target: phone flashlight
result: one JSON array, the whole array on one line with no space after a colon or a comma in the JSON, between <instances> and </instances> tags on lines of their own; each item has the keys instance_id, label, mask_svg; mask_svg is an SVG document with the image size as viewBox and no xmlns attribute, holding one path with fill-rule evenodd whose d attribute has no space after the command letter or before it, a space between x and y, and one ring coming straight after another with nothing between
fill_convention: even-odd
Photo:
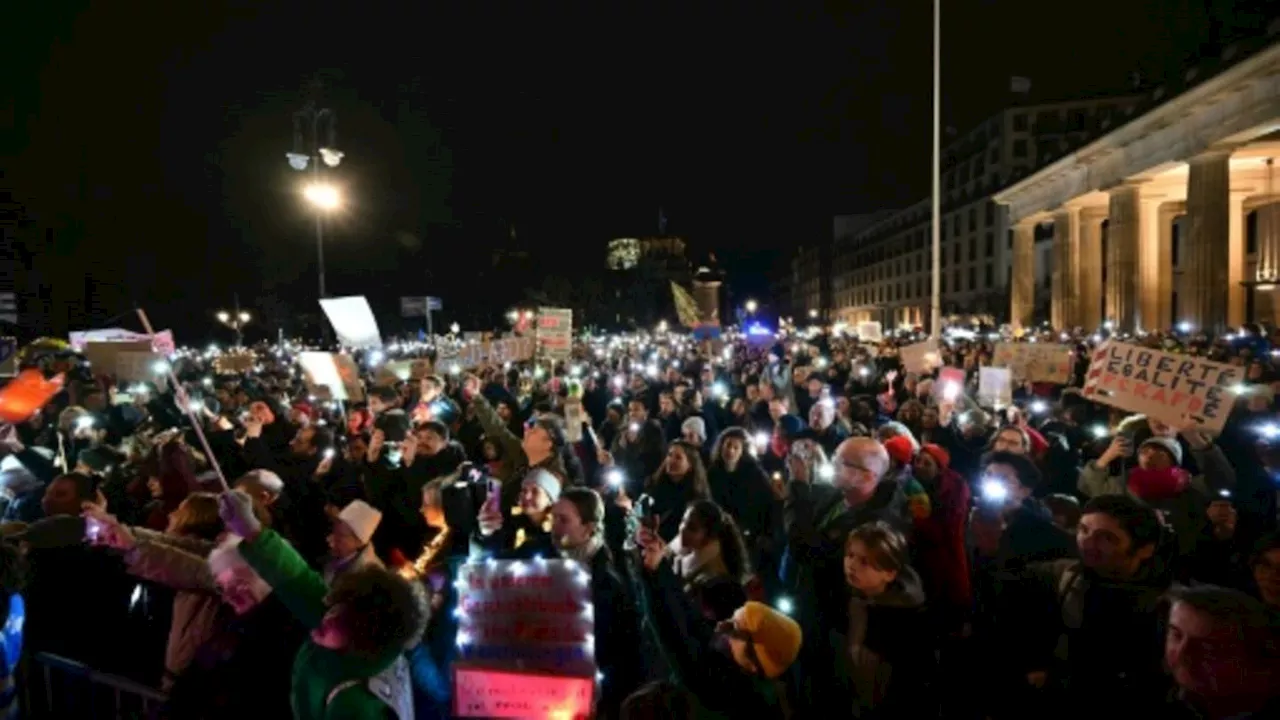
<instances>
[{"instance_id":1,"label":"phone flashlight","mask_svg":"<svg viewBox=\"0 0 1280 720\"><path fill-rule=\"evenodd\" d=\"M822 464L817 470L817 472L819 479L829 481L833 479L835 475L835 470L831 464Z\"/></svg>"},{"instance_id":2,"label":"phone flashlight","mask_svg":"<svg viewBox=\"0 0 1280 720\"><path fill-rule=\"evenodd\" d=\"M102 523L96 519L88 516L85 520L85 535L88 540L96 540L100 537L102 529Z\"/></svg>"},{"instance_id":3,"label":"phone flashlight","mask_svg":"<svg viewBox=\"0 0 1280 720\"><path fill-rule=\"evenodd\" d=\"M792 615L795 610L794 602L791 598L784 596L779 596L776 601L776 609L780 612L786 615Z\"/></svg>"},{"instance_id":4,"label":"phone flashlight","mask_svg":"<svg viewBox=\"0 0 1280 720\"><path fill-rule=\"evenodd\" d=\"M1257 431L1262 437L1269 439L1274 439L1280 436L1280 425L1273 423L1267 423L1260 426Z\"/></svg>"},{"instance_id":5,"label":"phone flashlight","mask_svg":"<svg viewBox=\"0 0 1280 720\"><path fill-rule=\"evenodd\" d=\"M94 417L87 415L79 417L76 421L76 428L80 430L88 429L94 426Z\"/></svg>"},{"instance_id":6,"label":"phone flashlight","mask_svg":"<svg viewBox=\"0 0 1280 720\"><path fill-rule=\"evenodd\" d=\"M1045 402L1036 400L1030 403L1030 409L1033 414L1041 414L1047 411L1048 407Z\"/></svg>"},{"instance_id":7,"label":"phone flashlight","mask_svg":"<svg viewBox=\"0 0 1280 720\"><path fill-rule=\"evenodd\" d=\"M324 459L329 459L333 458L335 454L335 450L332 448L326 448L323 453Z\"/></svg>"},{"instance_id":8,"label":"phone flashlight","mask_svg":"<svg viewBox=\"0 0 1280 720\"><path fill-rule=\"evenodd\" d=\"M1231 491L1227 489L1221 489L1217 492L1219 496L1224 499L1231 499L1232 495Z\"/></svg>"},{"instance_id":9,"label":"phone flashlight","mask_svg":"<svg viewBox=\"0 0 1280 720\"><path fill-rule=\"evenodd\" d=\"M949 382L944 386L943 393L944 398L949 401L954 401L960 395L960 388L953 382Z\"/></svg>"},{"instance_id":10,"label":"phone flashlight","mask_svg":"<svg viewBox=\"0 0 1280 720\"><path fill-rule=\"evenodd\" d=\"M639 423L630 423L628 427L628 431L634 434L640 431L641 427Z\"/></svg>"},{"instance_id":11,"label":"phone flashlight","mask_svg":"<svg viewBox=\"0 0 1280 720\"><path fill-rule=\"evenodd\" d=\"M1005 502L1008 498L1008 490L1004 483L998 480L992 479L985 479L982 483L981 488L982 496L985 501L995 504Z\"/></svg>"},{"instance_id":12,"label":"phone flashlight","mask_svg":"<svg viewBox=\"0 0 1280 720\"><path fill-rule=\"evenodd\" d=\"M753 436L754 443L758 448L763 449L767 447L770 439L770 434L763 432L758 432Z\"/></svg>"},{"instance_id":13,"label":"phone flashlight","mask_svg":"<svg viewBox=\"0 0 1280 720\"><path fill-rule=\"evenodd\" d=\"M615 468L607 471L605 476L606 482L608 485L614 488L622 488L624 481L624 473L620 470Z\"/></svg>"},{"instance_id":14,"label":"phone flashlight","mask_svg":"<svg viewBox=\"0 0 1280 720\"><path fill-rule=\"evenodd\" d=\"M1092 425L1091 431L1096 439L1100 439L1106 437L1108 433L1106 426L1099 424Z\"/></svg>"}]
</instances>

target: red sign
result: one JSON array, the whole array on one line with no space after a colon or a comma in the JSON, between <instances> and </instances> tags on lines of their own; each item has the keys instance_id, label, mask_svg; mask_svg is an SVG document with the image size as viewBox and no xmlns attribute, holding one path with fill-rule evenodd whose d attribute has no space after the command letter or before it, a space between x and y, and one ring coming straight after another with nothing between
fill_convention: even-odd
<instances>
[{"instance_id":1,"label":"red sign","mask_svg":"<svg viewBox=\"0 0 1280 720\"><path fill-rule=\"evenodd\" d=\"M466 667L454 668L454 717L516 718L533 718L555 720L573 720L590 717L594 690L594 680L586 678L523 673Z\"/></svg>"}]
</instances>

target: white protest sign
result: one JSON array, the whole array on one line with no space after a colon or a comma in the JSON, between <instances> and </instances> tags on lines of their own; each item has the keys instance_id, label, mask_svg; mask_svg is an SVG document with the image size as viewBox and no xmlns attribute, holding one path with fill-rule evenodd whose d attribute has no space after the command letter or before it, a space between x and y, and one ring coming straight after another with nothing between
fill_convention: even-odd
<instances>
[{"instance_id":1,"label":"white protest sign","mask_svg":"<svg viewBox=\"0 0 1280 720\"><path fill-rule=\"evenodd\" d=\"M157 372L157 368L163 368L161 364L164 360L164 356L156 352L133 351L122 351L115 354L115 367L117 380L124 382L143 382L154 381L163 376L163 372Z\"/></svg>"},{"instance_id":2,"label":"white protest sign","mask_svg":"<svg viewBox=\"0 0 1280 720\"><path fill-rule=\"evenodd\" d=\"M538 310L536 335L538 355L555 360L565 360L569 358L572 350L572 309L542 307Z\"/></svg>"},{"instance_id":3,"label":"white protest sign","mask_svg":"<svg viewBox=\"0 0 1280 720\"><path fill-rule=\"evenodd\" d=\"M1242 380L1244 369L1215 361L1117 342L1108 342L1094 349L1082 393L1086 398L1127 411L1144 414L1170 424L1178 424L1189 418L1205 429L1217 432L1221 431L1236 401L1234 386Z\"/></svg>"},{"instance_id":4,"label":"white protest sign","mask_svg":"<svg viewBox=\"0 0 1280 720\"><path fill-rule=\"evenodd\" d=\"M593 609L590 588L590 574L577 562L570 560L532 560L528 561L489 561L469 563L460 568L457 576L459 629L457 664L552 674L562 676L594 678L596 672Z\"/></svg>"},{"instance_id":5,"label":"white protest sign","mask_svg":"<svg viewBox=\"0 0 1280 720\"><path fill-rule=\"evenodd\" d=\"M585 718L591 716L594 679L498 671L480 668L459 667L454 670L454 717L510 718Z\"/></svg>"},{"instance_id":6,"label":"white protest sign","mask_svg":"<svg viewBox=\"0 0 1280 720\"><path fill-rule=\"evenodd\" d=\"M339 400L348 400L346 385L337 365L334 354L323 352L300 352L297 357L304 374L305 381L311 389L322 385L327 388L332 399Z\"/></svg>"},{"instance_id":7,"label":"white protest sign","mask_svg":"<svg viewBox=\"0 0 1280 720\"><path fill-rule=\"evenodd\" d=\"M1008 368L982 367L979 370L979 386L977 396L977 400L980 405L998 409L1006 407L1012 404L1011 372Z\"/></svg>"},{"instance_id":8,"label":"white protest sign","mask_svg":"<svg viewBox=\"0 0 1280 720\"><path fill-rule=\"evenodd\" d=\"M321 299L320 303L324 312L333 327L338 340L341 344L352 348L379 347L383 345L378 326L367 299L362 296L350 296L346 297Z\"/></svg>"},{"instance_id":9,"label":"white protest sign","mask_svg":"<svg viewBox=\"0 0 1280 720\"><path fill-rule=\"evenodd\" d=\"M937 342L934 338L899 348L900 361L905 371L920 374L926 374L942 364Z\"/></svg>"},{"instance_id":10,"label":"white protest sign","mask_svg":"<svg viewBox=\"0 0 1280 720\"><path fill-rule=\"evenodd\" d=\"M565 437L567 442L574 443L581 441L583 433L583 422L590 422L581 400L571 399L566 401L564 407L565 429Z\"/></svg>"},{"instance_id":11,"label":"white protest sign","mask_svg":"<svg viewBox=\"0 0 1280 720\"><path fill-rule=\"evenodd\" d=\"M856 332L860 340L866 342L878 342L882 341L882 326L880 322L876 321L865 321L857 323Z\"/></svg>"}]
</instances>

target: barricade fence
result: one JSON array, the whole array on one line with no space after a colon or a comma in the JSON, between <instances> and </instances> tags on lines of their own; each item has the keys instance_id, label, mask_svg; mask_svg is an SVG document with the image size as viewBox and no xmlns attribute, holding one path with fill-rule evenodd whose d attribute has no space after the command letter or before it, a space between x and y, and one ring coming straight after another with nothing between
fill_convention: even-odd
<instances>
[{"instance_id":1,"label":"barricade fence","mask_svg":"<svg viewBox=\"0 0 1280 720\"><path fill-rule=\"evenodd\" d=\"M29 720L48 718L73 718L129 720L150 720L157 716L166 699L165 694L156 689L125 677L97 671L81 663L48 653L35 653L27 657L20 677L23 717Z\"/></svg>"}]
</instances>

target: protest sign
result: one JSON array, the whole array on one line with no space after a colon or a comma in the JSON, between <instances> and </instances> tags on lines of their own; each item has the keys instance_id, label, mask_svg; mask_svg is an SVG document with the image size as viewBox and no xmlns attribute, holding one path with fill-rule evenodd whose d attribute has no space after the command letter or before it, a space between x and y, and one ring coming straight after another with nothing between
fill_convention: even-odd
<instances>
[{"instance_id":1,"label":"protest sign","mask_svg":"<svg viewBox=\"0 0 1280 720\"><path fill-rule=\"evenodd\" d=\"M251 371L257 363L257 354L250 350L236 349L225 353L216 358L214 362L214 367L217 373L243 373Z\"/></svg>"},{"instance_id":2,"label":"protest sign","mask_svg":"<svg viewBox=\"0 0 1280 720\"><path fill-rule=\"evenodd\" d=\"M936 340L929 339L922 342L899 348L900 361L905 371L920 374L926 374L941 365L941 359Z\"/></svg>"},{"instance_id":3,"label":"protest sign","mask_svg":"<svg viewBox=\"0 0 1280 720\"><path fill-rule=\"evenodd\" d=\"M94 375L116 375L118 371L117 362L117 356L123 352L151 353L152 346L149 340L136 340L134 341L90 341L83 346L82 351Z\"/></svg>"},{"instance_id":4,"label":"protest sign","mask_svg":"<svg viewBox=\"0 0 1280 720\"><path fill-rule=\"evenodd\" d=\"M321 299L320 303L335 332L336 337L341 344L352 348L379 347L383 345L377 323L367 299L363 296L344 297Z\"/></svg>"},{"instance_id":5,"label":"protest sign","mask_svg":"<svg viewBox=\"0 0 1280 720\"><path fill-rule=\"evenodd\" d=\"M1020 382L1024 381L1063 384L1069 383L1072 366L1072 350L1070 346L1061 344L1038 343L996 343L991 365L998 367L1003 367L1011 370L1013 378Z\"/></svg>"},{"instance_id":6,"label":"protest sign","mask_svg":"<svg viewBox=\"0 0 1280 720\"><path fill-rule=\"evenodd\" d=\"M547 717L543 714L518 711L529 703L550 702L557 698L590 708L596 673L594 613L590 590L590 574L574 560L537 560L525 561L488 561L468 563L460 568L455 585L458 590L458 650L454 678L455 709L463 716L512 717ZM541 674L536 687L514 679L496 679L494 673ZM489 700L502 701L505 714L493 714ZM557 685L556 678L586 681Z\"/></svg>"},{"instance_id":7,"label":"protest sign","mask_svg":"<svg viewBox=\"0 0 1280 720\"><path fill-rule=\"evenodd\" d=\"M864 321L858 323L856 327L856 332L860 340L864 342L881 342L883 338L882 335L882 326L880 322L876 321Z\"/></svg>"},{"instance_id":8,"label":"protest sign","mask_svg":"<svg viewBox=\"0 0 1280 720\"><path fill-rule=\"evenodd\" d=\"M1082 394L1087 398L1123 410L1144 414L1170 424L1178 424L1189 418L1208 431L1220 432L1236 401L1235 385L1241 382L1244 369L1215 361L1112 341L1097 347L1093 352Z\"/></svg>"},{"instance_id":9,"label":"protest sign","mask_svg":"<svg viewBox=\"0 0 1280 720\"><path fill-rule=\"evenodd\" d=\"M163 376L163 369L164 356L154 352L124 351L115 354L115 376L119 382L145 382L157 380Z\"/></svg>"},{"instance_id":10,"label":"protest sign","mask_svg":"<svg viewBox=\"0 0 1280 720\"><path fill-rule=\"evenodd\" d=\"M139 333L120 328L103 329L72 332L69 336L70 344L76 351L83 351L88 344L95 343L126 342L124 343L147 342L146 350L152 349L166 356L174 354L176 350L176 344L171 330L162 330L155 334L153 344L151 337L143 333Z\"/></svg>"},{"instance_id":11,"label":"protest sign","mask_svg":"<svg viewBox=\"0 0 1280 720\"><path fill-rule=\"evenodd\" d=\"M572 309L542 307L538 311L536 337L539 356L555 360L565 360L569 358L572 350Z\"/></svg>"},{"instance_id":12,"label":"protest sign","mask_svg":"<svg viewBox=\"0 0 1280 720\"><path fill-rule=\"evenodd\" d=\"M454 717L512 718L585 718L591 716L594 679L526 673L519 673L461 667L454 670Z\"/></svg>"},{"instance_id":13,"label":"protest sign","mask_svg":"<svg viewBox=\"0 0 1280 720\"><path fill-rule=\"evenodd\" d=\"M298 361L303 371L305 381L311 393L320 396L326 394L319 389L325 387L328 396L335 400L348 400L360 403L364 398L364 390L359 378L359 371L351 357L346 355L322 352L303 352L298 354Z\"/></svg>"},{"instance_id":14,"label":"protest sign","mask_svg":"<svg viewBox=\"0 0 1280 720\"><path fill-rule=\"evenodd\" d=\"M1012 379L1009 368L982 367L979 370L979 386L977 396L977 400L980 405L997 409L1007 407L1012 404Z\"/></svg>"}]
</instances>

